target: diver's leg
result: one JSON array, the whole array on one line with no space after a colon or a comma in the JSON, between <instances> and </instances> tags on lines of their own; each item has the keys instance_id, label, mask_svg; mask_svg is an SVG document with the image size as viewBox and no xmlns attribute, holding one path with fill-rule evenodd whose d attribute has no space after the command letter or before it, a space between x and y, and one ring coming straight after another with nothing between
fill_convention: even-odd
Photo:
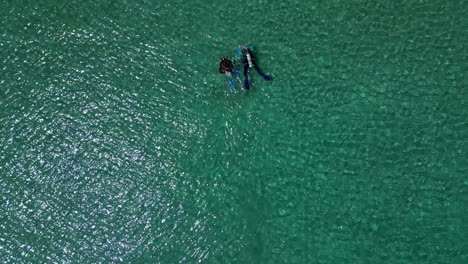
<instances>
[{"instance_id":1,"label":"diver's leg","mask_svg":"<svg viewBox=\"0 0 468 264\"><path fill-rule=\"evenodd\" d=\"M246 64L244 66L244 85L245 89L250 89L250 87L248 79L248 74L249 66L250 65Z\"/></svg>"},{"instance_id":2,"label":"diver's leg","mask_svg":"<svg viewBox=\"0 0 468 264\"><path fill-rule=\"evenodd\" d=\"M256 63L255 61L253 64L255 69L256 69L260 76L261 75L264 79L265 80L272 80L272 77L263 73L260 69Z\"/></svg>"}]
</instances>

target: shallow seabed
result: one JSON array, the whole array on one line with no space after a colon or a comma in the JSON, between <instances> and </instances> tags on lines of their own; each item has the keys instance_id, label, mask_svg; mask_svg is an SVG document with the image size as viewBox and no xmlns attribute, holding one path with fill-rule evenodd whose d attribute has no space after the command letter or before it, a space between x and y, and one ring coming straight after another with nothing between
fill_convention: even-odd
<instances>
[{"instance_id":1,"label":"shallow seabed","mask_svg":"<svg viewBox=\"0 0 468 264\"><path fill-rule=\"evenodd\" d=\"M0 1L0 263L345 263L452 263L468 263L467 217L468 55L468 2L463 0L351 1L189 1L51 1ZM275 79L269 83L252 73L252 91L243 90L239 81L233 91L228 86L226 77L216 73L219 56L235 56L235 46L252 43L260 66Z\"/></svg>"}]
</instances>

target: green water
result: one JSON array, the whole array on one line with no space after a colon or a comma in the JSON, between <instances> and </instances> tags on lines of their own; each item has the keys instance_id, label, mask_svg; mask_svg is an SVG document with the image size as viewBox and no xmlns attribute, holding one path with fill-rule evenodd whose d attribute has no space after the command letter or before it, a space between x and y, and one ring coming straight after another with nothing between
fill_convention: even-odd
<instances>
[{"instance_id":1,"label":"green water","mask_svg":"<svg viewBox=\"0 0 468 264\"><path fill-rule=\"evenodd\" d=\"M441 263L468 263L467 219L468 155L468 66L468 2L460 0L448 1L286 1L258 0L232 2L210 1L4 1L0 1L0 248L0 263ZM229 89L226 77L216 72L220 55L235 57L234 48L243 43L253 43L260 67L275 78L271 83L263 80L255 72L251 72L252 90Z\"/></svg>"}]
</instances>

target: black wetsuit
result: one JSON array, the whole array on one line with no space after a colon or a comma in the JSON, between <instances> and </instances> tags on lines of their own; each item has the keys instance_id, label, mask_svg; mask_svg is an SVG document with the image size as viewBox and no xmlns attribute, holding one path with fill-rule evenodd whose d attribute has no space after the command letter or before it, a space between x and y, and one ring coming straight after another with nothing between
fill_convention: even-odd
<instances>
[{"instance_id":1,"label":"black wetsuit","mask_svg":"<svg viewBox=\"0 0 468 264\"><path fill-rule=\"evenodd\" d=\"M248 71L250 67L254 67L261 76L266 80L270 80L273 79L269 76L263 73L258 66L252 53L250 49L246 48L242 48L242 60L244 68L244 85L245 89L250 89L250 85L248 79Z\"/></svg>"}]
</instances>

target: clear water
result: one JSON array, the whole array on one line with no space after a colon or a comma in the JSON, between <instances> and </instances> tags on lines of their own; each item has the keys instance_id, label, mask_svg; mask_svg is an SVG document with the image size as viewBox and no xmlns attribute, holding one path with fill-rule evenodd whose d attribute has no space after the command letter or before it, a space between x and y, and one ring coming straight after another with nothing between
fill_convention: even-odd
<instances>
[{"instance_id":1,"label":"clear water","mask_svg":"<svg viewBox=\"0 0 468 264\"><path fill-rule=\"evenodd\" d=\"M270 1L85 1L0 1L0 263L421 263L467 263L467 221L468 127L467 58L467 1ZM216 73L219 56L235 56L235 46L252 43L260 66L275 79L268 83L252 72L252 90L229 89L226 77Z\"/></svg>"}]
</instances>

